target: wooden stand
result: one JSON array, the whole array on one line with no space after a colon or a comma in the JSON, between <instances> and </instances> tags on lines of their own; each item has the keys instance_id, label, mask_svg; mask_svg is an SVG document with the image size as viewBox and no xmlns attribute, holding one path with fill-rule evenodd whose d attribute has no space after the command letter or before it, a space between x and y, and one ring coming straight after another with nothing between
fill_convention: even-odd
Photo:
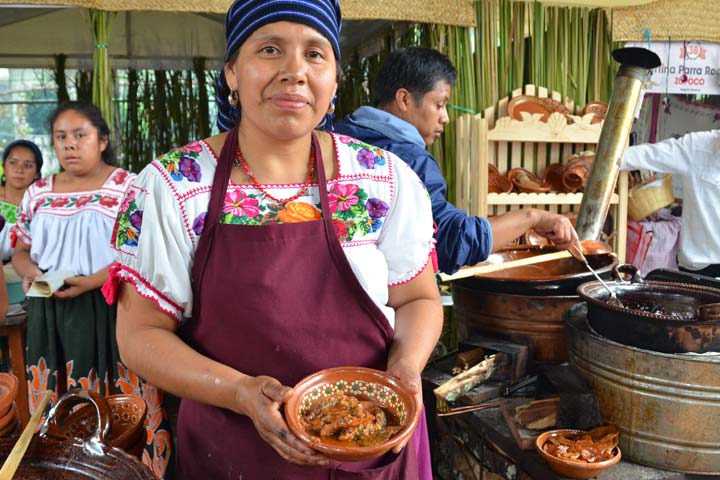
<instances>
[{"instance_id":1,"label":"wooden stand","mask_svg":"<svg viewBox=\"0 0 720 480\"><path fill-rule=\"evenodd\" d=\"M457 206L477 216L497 215L524 207L535 207L558 213L578 210L582 199L582 193L488 193L488 164L495 165L503 176L512 168L523 167L541 178L546 167L552 163L565 162L572 154L587 150L596 151L603 123L591 123L589 116L572 115L573 123L569 124L566 116L557 112L550 115L547 122L541 121L539 115L525 115L521 121L508 117L508 98L504 98L495 106L489 108L481 115L464 115L457 119L456 198ZM614 220L613 250L623 263L626 253L627 207L628 180L626 173L621 172L616 191L611 200L611 210ZM556 92L550 92L545 88L527 84L524 94L541 97L549 97L562 103L562 96ZM575 104L565 99L564 104L570 111L575 112ZM511 93L513 98L523 94L523 90L519 89Z\"/></svg>"},{"instance_id":2,"label":"wooden stand","mask_svg":"<svg viewBox=\"0 0 720 480\"><path fill-rule=\"evenodd\" d=\"M27 313L23 313L19 315L8 316L0 320L0 336L4 336L8 338L10 364L12 372L18 379L19 383L18 394L16 399L19 417L23 428L26 426L29 420L28 393L28 387L26 379L25 349L24 338L24 333L27 322Z\"/></svg>"}]
</instances>

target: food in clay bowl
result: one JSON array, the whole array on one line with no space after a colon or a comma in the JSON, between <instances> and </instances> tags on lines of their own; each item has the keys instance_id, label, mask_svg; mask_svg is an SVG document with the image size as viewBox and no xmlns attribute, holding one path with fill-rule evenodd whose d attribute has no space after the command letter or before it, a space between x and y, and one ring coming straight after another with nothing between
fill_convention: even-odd
<instances>
[{"instance_id":1,"label":"food in clay bowl","mask_svg":"<svg viewBox=\"0 0 720 480\"><path fill-rule=\"evenodd\" d=\"M542 458L547 461L553 471L567 477L577 479L587 479L597 477L601 472L620 461L621 453L618 445L618 430L612 426L602 426L589 431L565 429L547 431L538 436L536 443L536 449Z\"/></svg>"},{"instance_id":2,"label":"food in clay bowl","mask_svg":"<svg viewBox=\"0 0 720 480\"><path fill-rule=\"evenodd\" d=\"M350 462L367 460L381 456L411 436L417 424L419 412L419 406L414 396L402 387L398 379L382 371L360 367L338 367L320 371L301 380L294 388L293 393L285 405L285 417L290 429L300 440L313 449L334 460Z\"/></svg>"}]
</instances>

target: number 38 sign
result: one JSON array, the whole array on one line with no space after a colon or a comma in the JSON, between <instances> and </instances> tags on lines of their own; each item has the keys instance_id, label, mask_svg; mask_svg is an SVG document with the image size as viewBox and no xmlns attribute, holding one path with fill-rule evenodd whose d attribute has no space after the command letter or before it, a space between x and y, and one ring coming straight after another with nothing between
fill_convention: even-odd
<instances>
[{"instance_id":1,"label":"number 38 sign","mask_svg":"<svg viewBox=\"0 0 720 480\"><path fill-rule=\"evenodd\" d=\"M647 43L629 42L626 46L649 48L661 58L662 65L654 70L646 86L647 92L656 93L699 94L720 94L720 44L716 43L687 41L688 42L651 42L649 47Z\"/></svg>"}]
</instances>

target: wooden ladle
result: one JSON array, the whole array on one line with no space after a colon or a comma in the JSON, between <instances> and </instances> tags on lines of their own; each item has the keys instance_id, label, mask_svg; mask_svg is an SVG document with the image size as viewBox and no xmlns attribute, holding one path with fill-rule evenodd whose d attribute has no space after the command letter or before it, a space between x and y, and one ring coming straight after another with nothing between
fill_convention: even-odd
<instances>
[{"instance_id":1,"label":"wooden ladle","mask_svg":"<svg viewBox=\"0 0 720 480\"><path fill-rule=\"evenodd\" d=\"M12 480L14 475L22 460L24 455L32 440L36 429L42 418L44 411L52 397L52 391L46 391L39 403L35 411L2 466L0 470L0 480Z\"/></svg>"},{"instance_id":2,"label":"wooden ladle","mask_svg":"<svg viewBox=\"0 0 720 480\"><path fill-rule=\"evenodd\" d=\"M439 273L441 280L446 281L450 281L503 270L561 259L574 257L581 261L582 256L609 254L612 251L610 246L605 242L598 240L584 240L580 242L582 249L582 255L578 255L577 251L564 250L510 261L501 263L485 263L470 267L466 267L462 268L457 272L451 275Z\"/></svg>"}]
</instances>

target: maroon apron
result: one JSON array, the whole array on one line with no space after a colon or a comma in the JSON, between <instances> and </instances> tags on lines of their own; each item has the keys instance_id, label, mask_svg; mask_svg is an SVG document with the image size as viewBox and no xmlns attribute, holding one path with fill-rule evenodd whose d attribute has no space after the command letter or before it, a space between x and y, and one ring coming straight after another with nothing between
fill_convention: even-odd
<instances>
[{"instance_id":1,"label":"maroon apron","mask_svg":"<svg viewBox=\"0 0 720 480\"><path fill-rule=\"evenodd\" d=\"M182 333L190 345L202 354L251 376L268 375L291 387L307 375L326 368L350 365L363 366L384 370L394 332L385 316L369 297L351 269L335 233L330 212L321 149L313 134L323 220L299 223L252 226L221 224L220 220L233 163L237 128L229 132L216 169L205 225L196 253L192 271L194 314ZM339 479L416 479L420 477L418 453L427 443L424 417L409 444L399 455L389 454L370 465L334 463L327 467L302 466L288 463L260 437L248 416L184 399L178 412L178 479Z\"/></svg>"}]
</instances>

